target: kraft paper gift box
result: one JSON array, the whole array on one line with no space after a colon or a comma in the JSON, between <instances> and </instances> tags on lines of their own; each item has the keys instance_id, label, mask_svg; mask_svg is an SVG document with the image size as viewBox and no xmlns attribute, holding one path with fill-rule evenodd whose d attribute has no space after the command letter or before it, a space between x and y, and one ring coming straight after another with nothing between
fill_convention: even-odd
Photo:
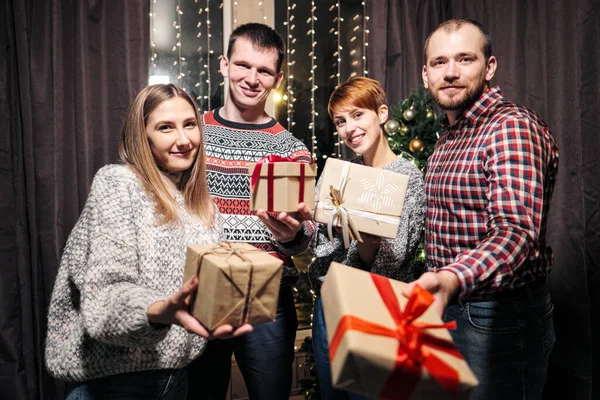
<instances>
[{"instance_id":1,"label":"kraft paper gift box","mask_svg":"<svg viewBox=\"0 0 600 400\"><path fill-rule=\"evenodd\" d=\"M447 329L455 327L454 323L444 324L430 305L433 301L433 295L418 286L408 299L402 295L402 289L406 284L361 270L332 262L321 290L325 321L328 338L333 385L338 388L375 398L390 399L468 399L471 391L478 383L476 378L456 348Z\"/></svg>"},{"instance_id":2,"label":"kraft paper gift box","mask_svg":"<svg viewBox=\"0 0 600 400\"><path fill-rule=\"evenodd\" d=\"M275 321L281 274L283 261L247 243L234 243L224 242L214 245L189 244L187 248L184 283L196 274L199 282L197 292L190 298L190 311L207 329L212 330L223 324L230 324L235 327L247 323L254 325Z\"/></svg>"},{"instance_id":3,"label":"kraft paper gift box","mask_svg":"<svg viewBox=\"0 0 600 400\"><path fill-rule=\"evenodd\" d=\"M408 185L409 176L386 170L366 166L332 158L328 158L322 173L318 198L315 208L314 219L318 222L344 228L343 213L347 213L348 224L346 229L355 230L385 238L396 238L401 214ZM330 187L338 190L341 196L341 206L337 208Z\"/></svg>"},{"instance_id":4,"label":"kraft paper gift box","mask_svg":"<svg viewBox=\"0 0 600 400\"><path fill-rule=\"evenodd\" d=\"M280 157L271 157L272 160L248 164L249 174L251 178L250 209L254 211L260 209L275 212L296 212L299 203L304 202L310 209L314 209L315 199L315 180L317 168L315 163L302 163L294 161L285 161Z\"/></svg>"}]
</instances>

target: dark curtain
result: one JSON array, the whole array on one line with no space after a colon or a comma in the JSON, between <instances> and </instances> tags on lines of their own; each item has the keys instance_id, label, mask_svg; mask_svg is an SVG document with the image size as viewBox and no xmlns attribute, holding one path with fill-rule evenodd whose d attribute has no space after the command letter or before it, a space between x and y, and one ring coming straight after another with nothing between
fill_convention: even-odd
<instances>
[{"instance_id":1,"label":"dark curtain","mask_svg":"<svg viewBox=\"0 0 600 400\"><path fill-rule=\"evenodd\" d=\"M600 117L600 3L596 0L502 0L444 0L369 0L367 4L370 17L369 55L369 75L383 83L390 104L395 105L405 98L411 90L422 84L423 46L427 35L441 22L450 18L465 17L479 20L489 29L493 39L493 53L498 57L498 70L493 83L500 86L506 98L525 105L534 110L548 123L560 147L560 169L552 203L548 229L549 239L555 251L555 265L549 279L555 310L556 345L551 358L545 398L600 399L600 389L592 390L592 376L598 376L600 356L600 318L598 312L600 305L600 189Z\"/></svg>"},{"instance_id":2,"label":"dark curtain","mask_svg":"<svg viewBox=\"0 0 600 400\"><path fill-rule=\"evenodd\" d=\"M3 124L0 149L1 170L0 221L0 397L7 399L45 399L62 398L61 385L49 377L44 367L43 354L47 308L62 249L85 201L93 175L103 165L117 160L118 137L127 106L148 78L149 2L144 0L5 0L0 3L0 114Z\"/></svg>"}]
</instances>

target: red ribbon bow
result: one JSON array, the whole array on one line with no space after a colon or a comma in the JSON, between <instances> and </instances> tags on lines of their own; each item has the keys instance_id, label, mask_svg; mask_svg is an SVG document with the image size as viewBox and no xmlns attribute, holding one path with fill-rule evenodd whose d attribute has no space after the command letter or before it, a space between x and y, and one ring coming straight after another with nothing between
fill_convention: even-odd
<instances>
[{"instance_id":1,"label":"red ribbon bow","mask_svg":"<svg viewBox=\"0 0 600 400\"><path fill-rule=\"evenodd\" d=\"M414 321L427 310L434 300L432 295L417 284L408 299L405 309L401 310L398 300L389 279L375 274L370 275L396 325L396 330L350 315L344 315L338 325L330 345L329 355L332 362L345 332L353 330L370 334L396 338L399 344L394 368L379 396L382 399L408 399L421 378L423 366L446 390L456 398L460 388L459 373L455 369L428 350L424 345L443 351L455 357L462 359L461 355L453 343L428 334L425 329L456 329L456 321L443 324L432 324Z\"/></svg>"},{"instance_id":2,"label":"red ribbon bow","mask_svg":"<svg viewBox=\"0 0 600 400\"><path fill-rule=\"evenodd\" d=\"M297 162L297 160L290 157L286 157L270 154L258 160L251 177L251 192L254 193L257 184L260 178L261 169L263 164L267 164L268 171L267 180L267 211L273 211L273 198L274 163L279 162ZM304 202L305 167L305 163L300 163L299 192L299 198L298 203Z\"/></svg>"}]
</instances>

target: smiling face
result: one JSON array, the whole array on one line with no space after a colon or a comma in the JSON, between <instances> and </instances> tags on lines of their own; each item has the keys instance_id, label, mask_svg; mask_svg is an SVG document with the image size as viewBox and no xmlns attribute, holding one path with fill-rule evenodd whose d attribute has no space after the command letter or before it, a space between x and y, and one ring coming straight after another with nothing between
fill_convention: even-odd
<instances>
[{"instance_id":1,"label":"smiling face","mask_svg":"<svg viewBox=\"0 0 600 400\"><path fill-rule=\"evenodd\" d=\"M171 172L180 172L191 168L198 152L201 134L194 109L186 100L180 97L173 97L159 104L148 116L146 126L146 135L154 158L157 165L164 170Z\"/></svg>"},{"instance_id":2,"label":"smiling face","mask_svg":"<svg viewBox=\"0 0 600 400\"><path fill-rule=\"evenodd\" d=\"M256 48L248 38L241 36L235 42L229 58L225 57L221 59L220 69L223 76L229 79L229 95L227 101L232 101L238 109L242 111L256 109L263 110L268 96L273 89L277 88L283 77L283 73L277 69L279 54L275 48L267 49Z\"/></svg>"},{"instance_id":3,"label":"smiling face","mask_svg":"<svg viewBox=\"0 0 600 400\"><path fill-rule=\"evenodd\" d=\"M382 141L386 141L385 135L381 126L387 119L388 115L388 107L382 104L377 112L371 109L366 109L353 106L343 106L338 109L333 109L333 120L339 135L343 140L345 144L355 152L364 156L370 159L374 157L377 150L382 148Z\"/></svg>"},{"instance_id":4,"label":"smiling face","mask_svg":"<svg viewBox=\"0 0 600 400\"><path fill-rule=\"evenodd\" d=\"M483 51L483 36L477 27L466 23L459 28L450 32L440 29L431 36L427 49L427 59L422 72L423 82L437 104L447 112L451 124L461 112L472 105L488 87L488 82L493 78L496 68L496 59L492 56L486 61Z\"/></svg>"}]
</instances>

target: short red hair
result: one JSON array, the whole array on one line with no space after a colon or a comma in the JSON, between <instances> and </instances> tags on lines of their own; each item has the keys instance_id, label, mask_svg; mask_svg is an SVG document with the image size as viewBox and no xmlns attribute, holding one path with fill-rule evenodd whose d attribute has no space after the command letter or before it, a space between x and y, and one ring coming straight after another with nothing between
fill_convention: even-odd
<instances>
[{"instance_id":1,"label":"short red hair","mask_svg":"<svg viewBox=\"0 0 600 400\"><path fill-rule=\"evenodd\" d=\"M331 95L328 104L328 114L332 120L336 109L354 107L373 110L377 114L381 106L386 104L386 95L380 83L376 80L365 77L354 77L349 79L344 83L338 86Z\"/></svg>"}]
</instances>

